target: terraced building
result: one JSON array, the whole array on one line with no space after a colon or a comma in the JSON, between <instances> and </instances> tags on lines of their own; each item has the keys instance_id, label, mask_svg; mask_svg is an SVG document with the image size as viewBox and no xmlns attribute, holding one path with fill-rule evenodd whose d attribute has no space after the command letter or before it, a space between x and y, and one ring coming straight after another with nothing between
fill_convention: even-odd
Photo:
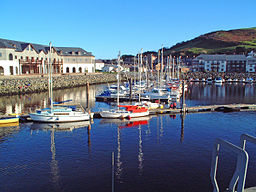
<instances>
[{"instance_id":1,"label":"terraced building","mask_svg":"<svg viewBox=\"0 0 256 192\"><path fill-rule=\"evenodd\" d=\"M52 47L51 52L50 51L50 46L31 43L10 40L4 39L0 39L0 75L10 75L33 74L47 74L49 67L49 63L51 63L53 67L53 73L59 74L66 73L76 73L95 72L95 58L90 51L88 52L81 48L69 47Z\"/></svg>"}]
</instances>

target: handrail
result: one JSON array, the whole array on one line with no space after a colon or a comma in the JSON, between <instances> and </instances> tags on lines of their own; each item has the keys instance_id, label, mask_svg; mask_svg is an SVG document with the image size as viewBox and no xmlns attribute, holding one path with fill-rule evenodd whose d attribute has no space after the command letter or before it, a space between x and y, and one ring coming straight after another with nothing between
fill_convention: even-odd
<instances>
[{"instance_id":1,"label":"handrail","mask_svg":"<svg viewBox=\"0 0 256 192\"><path fill-rule=\"evenodd\" d=\"M237 192L243 192L244 190L245 181L246 177L248 162L248 155L246 151L245 151L241 148L229 142L225 141L221 139L216 139L214 145L213 151L212 153L211 172L210 174L212 183L214 188L213 192L219 192L219 188L217 183L216 176L218 162L220 147L222 147L228 149L234 153L236 153L238 156L238 161L236 167L235 173L237 174L240 179L239 178L238 183ZM230 188L234 192L235 185ZM236 181L234 184L235 184L238 182Z\"/></svg>"},{"instance_id":2,"label":"handrail","mask_svg":"<svg viewBox=\"0 0 256 192\"><path fill-rule=\"evenodd\" d=\"M244 151L246 146L246 141L248 141L256 145L256 137L254 137L250 135L246 134L242 134L240 137L240 146ZM237 182L239 178L239 173L236 171L235 171L229 185L229 189L232 189L234 192L234 187L235 187ZM237 163L237 165L240 161L239 157L238 156Z\"/></svg>"}]
</instances>

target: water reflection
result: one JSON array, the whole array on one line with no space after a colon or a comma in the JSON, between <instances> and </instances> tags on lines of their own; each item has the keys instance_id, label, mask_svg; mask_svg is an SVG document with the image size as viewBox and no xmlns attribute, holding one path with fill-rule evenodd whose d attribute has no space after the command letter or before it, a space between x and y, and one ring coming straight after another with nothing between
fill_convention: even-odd
<instances>
[{"instance_id":1,"label":"water reflection","mask_svg":"<svg viewBox=\"0 0 256 192\"><path fill-rule=\"evenodd\" d=\"M208 104L219 103L223 104L232 103L241 103L242 100L243 102L244 103L253 103L255 102L255 98L256 84L244 84L240 83L234 84L223 84L219 85L213 84L209 84L197 83L199 84L192 83L194 84L189 84L187 97L185 98L192 100L197 100L204 101Z\"/></svg>"},{"instance_id":2,"label":"water reflection","mask_svg":"<svg viewBox=\"0 0 256 192\"><path fill-rule=\"evenodd\" d=\"M90 139L90 130L91 128L90 121L84 121L80 122L60 123L37 123L35 122L30 125L31 133L32 135L34 130L35 131L51 131L51 146L50 144L51 158L50 166L52 177L52 182L54 185L54 191L61 191L61 186L62 186L60 178L60 173L57 159L56 158L55 136L55 132L72 132L74 129L85 128L87 127L88 132L88 147L90 151L90 147L91 144Z\"/></svg>"},{"instance_id":3,"label":"water reflection","mask_svg":"<svg viewBox=\"0 0 256 192\"><path fill-rule=\"evenodd\" d=\"M184 139L184 123L186 115L186 113L182 113L180 116L181 120L181 131L180 138L180 142L183 143Z\"/></svg>"},{"instance_id":4,"label":"water reflection","mask_svg":"<svg viewBox=\"0 0 256 192\"><path fill-rule=\"evenodd\" d=\"M12 133L17 133L19 131L19 127L20 129L19 123L9 123L7 124L0 124L0 142L5 140L5 138L9 135L14 134Z\"/></svg>"},{"instance_id":5,"label":"water reflection","mask_svg":"<svg viewBox=\"0 0 256 192\"><path fill-rule=\"evenodd\" d=\"M56 156L55 139L55 131L54 127L52 127L51 132L51 149L52 157L50 165L51 169L52 177L52 181L55 187L55 190L59 191L60 187L60 178L59 171L58 162L55 157Z\"/></svg>"},{"instance_id":6,"label":"water reflection","mask_svg":"<svg viewBox=\"0 0 256 192\"><path fill-rule=\"evenodd\" d=\"M48 99L48 94L49 93L45 92L43 93L38 93L23 95L9 96L8 99L5 97L0 97L0 114L23 113L29 113L33 111L37 108L46 108L49 102ZM99 91L103 87L99 85L95 86L90 86L89 92L88 97L89 95L89 99L87 101L87 92L85 87L81 87L68 89L58 90L54 90L53 94L54 96L54 100L57 101L62 101L71 99L73 102L77 102L82 104L84 108L88 106L93 107L95 106L95 101L96 91Z\"/></svg>"},{"instance_id":7,"label":"water reflection","mask_svg":"<svg viewBox=\"0 0 256 192\"><path fill-rule=\"evenodd\" d=\"M138 164L139 175L142 175L143 169L143 156L142 141L142 133L141 126L140 124L138 129L139 131L139 152L138 156L139 166Z\"/></svg>"}]
</instances>

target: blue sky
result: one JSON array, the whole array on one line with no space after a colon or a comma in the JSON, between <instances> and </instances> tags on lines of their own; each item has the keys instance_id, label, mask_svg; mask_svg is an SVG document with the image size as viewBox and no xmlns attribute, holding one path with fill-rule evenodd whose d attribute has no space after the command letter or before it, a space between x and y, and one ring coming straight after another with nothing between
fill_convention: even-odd
<instances>
[{"instance_id":1,"label":"blue sky","mask_svg":"<svg viewBox=\"0 0 256 192\"><path fill-rule=\"evenodd\" d=\"M256 27L255 16L256 0L182 0L131 0L127 1L117 0L110 0L106 1L100 0L68 0L46 0L42 1L22 0L1 0L0 6L1 10L0 14L1 22L0 38L22 41L47 45L51 40L54 46L80 47L91 52L99 59L116 58L119 50L124 54L137 54L142 47L144 51L151 51L158 50L161 46L168 47L172 46L179 42L192 39L202 34L218 30L226 30L251 27Z\"/></svg>"}]
</instances>

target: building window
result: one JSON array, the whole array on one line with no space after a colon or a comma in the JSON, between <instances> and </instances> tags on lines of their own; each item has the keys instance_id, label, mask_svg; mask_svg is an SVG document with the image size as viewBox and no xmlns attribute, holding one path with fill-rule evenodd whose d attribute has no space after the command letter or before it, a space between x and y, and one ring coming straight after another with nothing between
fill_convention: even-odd
<instances>
[{"instance_id":1,"label":"building window","mask_svg":"<svg viewBox=\"0 0 256 192\"><path fill-rule=\"evenodd\" d=\"M30 51L29 50L29 46L27 46L26 50Z\"/></svg>"},{"instance_id":2,"label":"building window","mask_svg":"<svg viewBox=\"0 0 256 192\"><path fill-rule=\"evenodd\" d=\"M0 57L2 57L2 53L0 51Z\"/></svg>"},{"instance_id":3,"label":"building window","mask_svg":"<svg viewBox=\"0 0 256 192\"><path fill-rule=\"evenodd\" d=\"M9 56L9 60L13 60L13 56L10 52Z\"/></svg>"},{"instance_id":4,"label":"building window","mask_svg":"<svg viewBox=\"0 0 256 192\"><path fill-rule=\"evenodd\" d=\"M17 56L15 54L15 59L17 59Z\"/></svg>"},{"instance_id":5,"label":"building window","mask_svg":"<svg viewBox=\"0 0 256 192\"><path fill-rule=\"evenodd\" d=\"M20 58L22 61L23 57L23 56L21 56Z\"/></svg>"},{"instance_id":6,"label":"building window","mask_svg":"<svg viewBox=\"0 0 256 192\"><path fill-rule=\"evenodd\" d=\"M30 50L33 51L33 48L31 47L30 46Z\"/></svg>"}]
</instances>

